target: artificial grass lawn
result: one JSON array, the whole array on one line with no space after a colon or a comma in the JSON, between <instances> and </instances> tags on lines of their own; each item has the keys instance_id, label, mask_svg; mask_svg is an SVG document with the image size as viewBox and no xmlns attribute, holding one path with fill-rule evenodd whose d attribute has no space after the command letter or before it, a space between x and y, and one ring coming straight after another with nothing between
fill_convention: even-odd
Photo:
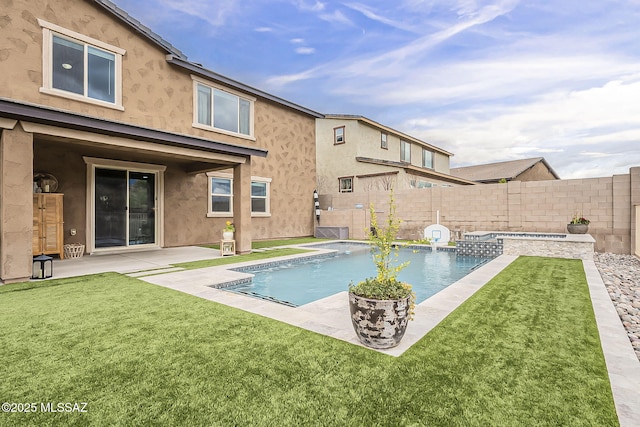
<instances>
[{"instance_id":1,"label":"artificial grass lawn","mask_svg":"<svg viewBox=\"0 0 640 427\"><path fill-rule=\"evenodd\" d=\"M617 425L617 420L581 261L520 257L398 359L272 320L113 273L54 281L29 290L23 285L0 286L0 358L3 368L0 374L0 400L12 402L88 402L87 413L0 414L0 425L88 425L278 425L363 426L440 425L444 426L497 425Z\"/></svg>"},{"instance_id":2,"label":"artificial grass lawn","mask_svg":"<svg viewBox=\"0 0 640 427\"><path fill-rule=\"evenodd\" d=\"M304 253L313 252L313 250L309 250L293 248L279 248L264 252L254 252L247 254L196 261L172 264L173 266L188 269L193 269L232 264L242 262L251 261L297 254Z\"/></svg>"},{"instance_id":3,"label":"artificial grass lawn","mask_svg":"<svg viewBox=\"0 0 640 427\"><path fill-rule=\"evenodd\" d=\"M324 239L312 237L303 237L301 238L278 239L276 240L252 241L252 249L261 249L282 246L291 245L295 245L311 243L318 243L326 241L330 239ZM209 245L204 245L204 247L215 249L219 249L219 244L213 244Z\"/></svg>"}]
</instances>

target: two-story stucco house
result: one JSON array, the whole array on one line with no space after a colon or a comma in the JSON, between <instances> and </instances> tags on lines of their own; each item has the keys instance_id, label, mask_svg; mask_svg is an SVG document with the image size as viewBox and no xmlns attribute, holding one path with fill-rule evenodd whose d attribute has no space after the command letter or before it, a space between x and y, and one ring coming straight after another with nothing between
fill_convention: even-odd
<instances>
[{"instance_id":1,"label":"two-story stucco house","mask_svg":"<svg viewBox=\"0 0 640 427\"><path fill-rule=\"evenodd\" d=\"M317 156L319 191L324 194L352 192L365 192L374 190L420 188L439 186L472 185L472 181L450 175L450 157L454 154L362 116L329 114L316 120Z\"/></svg>"},{"instance_id":2,"label":"two-story stucco house","mask_svg":"<svg viewBox=\"0 0 640 427\"><path fill-rule=\"evenodd\" d=\"M65 243L85 243L87 253L93 254L219 242L225 221L235 222L238 252L250 251L252 239L312 235L314 223L312 196L316 183L315 146L315 120L320 114L218 74L188 60L184 54L107 0L65 0L31 1L4 1L0 19L0 248L0 281L7 282L23 280L31 276L34 230L34 192L47 191L63 194L63 236Z\"/></svg>"}]
</instances>

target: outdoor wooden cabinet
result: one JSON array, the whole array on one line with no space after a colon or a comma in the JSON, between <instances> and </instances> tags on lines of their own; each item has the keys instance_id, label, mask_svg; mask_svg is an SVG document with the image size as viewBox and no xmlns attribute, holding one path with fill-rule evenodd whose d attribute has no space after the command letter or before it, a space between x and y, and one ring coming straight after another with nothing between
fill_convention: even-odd
<instances>
[{"instance_id":1,"label":"outdoor wooden cabinet","mask_svg":"<svg viewBox=\"0 0 640 427\"><path fill-rule=\"evenodd\" d=\"M33 193L33 255L48 254L46 255L58 254L62 260L64 258L63 241L63 194L53 193Z\"/></svg>"}]
</instances>

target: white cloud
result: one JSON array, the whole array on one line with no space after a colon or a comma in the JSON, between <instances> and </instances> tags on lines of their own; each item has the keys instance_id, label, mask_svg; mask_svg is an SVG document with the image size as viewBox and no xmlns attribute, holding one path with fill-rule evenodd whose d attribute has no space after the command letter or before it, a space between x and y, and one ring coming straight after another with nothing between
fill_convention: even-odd
<instances>
[{"instance_id":1,"label":"white cloud","mask_svg":"<svg viewBox=\"0 0 640 427\"><path fill-rule=\"evenodd\" d=\"M159 0L160 3L170 8L195 17L199 19L203 19L214 27L220 27L226 24L227 20L236 10L238 6L238 0L227 0L220 2L213 2L206 0Z\"/></svg>"},{"instance_id":2,"label":"white cloud","mask_svg":"<svg viewBox=\"0 0 640 427\"><path fill-rule=\"evenodd\" d=\"M216 38L202 34L203 45L215 52L225 43L225 60L233 49L251 50L249 37L260 38L259 33L276 33L265 68L273 77L252 84L320 111L363 114L455 153L454 163L470 164L544 155L562 177L624 174L630 164L640 165L640 72L640 55L635 47L639 34L633 18L638 12L637 3L603 0L599 2L514 0L402 0L395 2L352 0L276 0L279 4L268 1L154 0L153 13L148 19L178 28L193 16L205 30L212 28ZM239 55L238 77L249 68ZM130 5L143 10L134 0L115 0ZM221 65L212 54L214 67ZM233 70L234 61L224 65ZM179 40L170 40L180 49ZM292 60L292 50L299 55Z\"/></svg>"},{"instance_id":3,"label":"white cloud","mask_svg":"<svg viewBox=\"0 0 640 427\"><path fill-rule=\"evenodd\" d=\"M640 140L640 127L637 119L640 115L640 103L635 102L640 96L640 76L612 81L597 87L567 92L558 91L534 98L530 102L512 107L487 103L470 108L439 113L435 110L428 119L409 119L400 127L411 129L409 133L447 149L456 155L454 159L457 164L475 164L529 157L545 156L552 166L564 178L579 176L604 176L616 173L626 173L631 165L640 165L640 150L636 149ZM586 171L584 163L598 161L598 166Z\"/></svg>"},{"instance_id":4,"label":"white cloud","mask_svg":"<svg viewBox=\"0 0 640 427\"><path fill-rule=\"evenodd\" d=\"M311 47L299 47L295 49L295 51L296 53L304 55L309 55L315 53L315 49Z\"/></svg>"},{"instance_id":5,"label":"white cloud","mask_svg":"<svg viewBox=\"0 0 640 427\"><path fill-rule=\"evenodd\" d=\"M342 24L352 26L354 25L352 21L347 17L345 16L343 12L339 10L336 10L331 13L323 13L318 15L319 18L325 21L329 22L333 24Z\"/></svg>"},{"instance_id":6,"label":"white cloud","mask_svg":"<svg viewBox=\"0 0 640 427\"><path fill-rule=\"evenodd\" d=\"M369 7L360 3L345 3L344 5L349 8L360 13L371 20L379 22L392 27L407 31L419 33L421 32L421 28L415 28L402 21L396 21L388 18L377 13Z\"/></svg>"},{"instance_id":7,"label":"white cloud","mask_svg":"<svg viewBox=\"0 0 640 427\"><path fill-rule=\"evenodd\" d=\"M274 76L267 81L272 84L298 80L301 75L311 78L333 76L344 82L351 78L367 77L374 75L397 79L401 72L407 69L415 69L416 62L423 57L426 52L458 34L477 26L489 22L513 9L518 2L515 0L501 0L499 4L482 7L471 19L458 21L441 30L434 33L430 33L402 46L386 51L356 58L343 59L314 68L303 73L296 73L297 79L292 79L288 76ZM332 15L322 15L321 18L334 22L339 22L344 19L345 23L352 24L339 10Z\"/></svg>"},{"instance_id":8,"label":"white cloud","mask_svg":"<svg viewBox=\"0 0 640 427\"><path fill-rule=\"evenodd\" d=\"M319 12L324 10L326 6L325 3L318 1L307 2L303 0L294 0L293 3L299 10L304 11Z\"/></svg>"}]
</instances>

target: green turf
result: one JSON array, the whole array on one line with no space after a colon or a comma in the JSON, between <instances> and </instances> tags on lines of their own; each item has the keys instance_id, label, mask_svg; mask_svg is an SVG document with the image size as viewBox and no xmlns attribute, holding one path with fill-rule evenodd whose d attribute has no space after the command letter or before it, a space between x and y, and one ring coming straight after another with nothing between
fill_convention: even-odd
<instances>
[{"instance_id":1,"label":"green turf","mask_svg":"<svg viewBox=\"0 0 640 427\"><path fill-rule=\"evenodd\" d=\"M173 266L188 269L193 269L231 264L235 263L251 261L283 256L312 252L314 250L310 250L291 248L279 248L265 252L253 252L248 254L216 258L207 260L193 261L189 262L172 264Z\"/></svg>"},{"instance_id":2,"label":"green turf","mask_svg":"<svg viewBox=\"0 0 640 427\"><path fill-rule=\"evenodd\" d=\"M48 281L31 288L24 284L2 286L0 294L0 399L4 402L88 402L87 413L0 414L0 425L57 425L358 426L513 426L618 425L581 261L535 258L519 258L403 355L395 358L269 319L113 273Z\"/></svg>"},{"instance_id":3,"label":"green turf","mask_svg":"<svg viewBox=\"0 0 640 427\"><path fill-rule=\"evenodd\" d=\"M290 245L306 244L313 243L318 243L325 242L329 239L323 239L311 237L304 237L300 238L294 238L273 240L255 241L252 242L252 249L260 249L267 248ZM215 249L219 249L219 244L214 244L210 245L204 245L204 247Z\"/></svg>"}]
</instances>

